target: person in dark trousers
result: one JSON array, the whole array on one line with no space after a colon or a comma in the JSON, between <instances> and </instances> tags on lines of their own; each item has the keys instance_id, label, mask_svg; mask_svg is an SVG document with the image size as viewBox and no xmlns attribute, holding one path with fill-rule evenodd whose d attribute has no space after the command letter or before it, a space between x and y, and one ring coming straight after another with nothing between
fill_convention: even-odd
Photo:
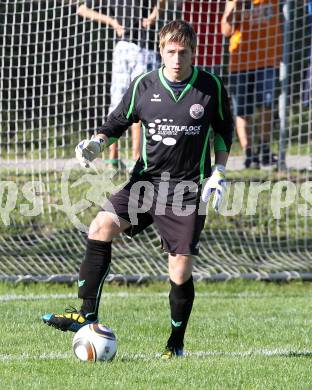
<instances>
[{"instance_id":1,"label":"person in dark trousers","mask_svg":"<svg viewBox=\"0 0 312 390\"><path fill-rule=\"evenodd\" d=\"M251 0L247 1L237 0L227 1L221 23L221 29L224 36L229 38L229 61L230 91L233 102L233 109L235 116L237 133L242 148L246 156L245 163L245 168L260 168L260 166L271 166L277 164L277 156L271 152L273 120L273 112L277 75L282 56L282 32L279 18L279 0ZM252 119L254 114L257 114L256 129L258 140L258 146L252 145Z\"/></svg>"},{"instance_id":2,"label":"person in dark trousers","mask_svg":"<svg viewBox=\"0 0 312 390\"><path fill-rule=\"evenodd\" d=\"M81 326L98 320L98 310L102 287L110 266L112 239L123 232L132 237L151 224L155 224L160 235L163 249L168 253L168 265L171 289L169 297L171 316L171 331L162 358L167 359L177 356L183 356L184 336L194 300L194 287L192 275L192 256L198 255L200 234L204 226L206 208L210 195L213 199L212 206L218 211L225 193L225 167L232 142L233 122L226 91L220 78L192 65L196 47L196 35L191 25L183 21L172 21L160 30L160 51L164 65L160 69L143 74L132 82L121 102L91 140L82 140L76 148L76 155L82 166L88 166L104 148L117 140L132 123L141 120L144 131L140 157L135 166L130 180L120 191L113 195L91 223L88 236L86 254L79 273L79 296L82 300L82 308L59 314L45 314L42 321L61 330L77 331ZM214 136L215 166L211 167L210 148L210 137L213 132Z\"/></svg>"}]
</instances>

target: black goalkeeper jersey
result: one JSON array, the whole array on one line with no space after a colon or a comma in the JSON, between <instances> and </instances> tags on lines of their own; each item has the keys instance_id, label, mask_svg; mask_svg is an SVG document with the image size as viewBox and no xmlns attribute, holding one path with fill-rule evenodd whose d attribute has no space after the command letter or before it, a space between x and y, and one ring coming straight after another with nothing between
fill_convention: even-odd
<instances>
[{"instance_id":1,"label":"black goalkeeper jersey","mask_svg":"<svg viewBox=\"0 0 312 390\"><path fill-rule=\"evenodd\" d=\"M141 75L134 80L118 106L109 116L105 124L97 131L108 136L111 143L117 140L132 123L142 120L141 149L141 156L135 165L134 173L157 179L164 172L169 172L171 180L191 180L197 183L201 182L211 174L210 145L209 138L214 132L214 151L229 151L231 146L233 129L233 122L227 94L222 82L217 76L194 67L192 76L182 93L177 98L163 76L163 68Z\"/></svg>"}]
</instances>

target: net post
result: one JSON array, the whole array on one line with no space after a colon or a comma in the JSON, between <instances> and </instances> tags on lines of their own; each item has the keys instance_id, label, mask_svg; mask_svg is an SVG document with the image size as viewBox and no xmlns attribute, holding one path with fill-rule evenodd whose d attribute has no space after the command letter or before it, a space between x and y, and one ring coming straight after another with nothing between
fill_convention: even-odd
<instances>
[{"instance_id":1,"label":"net post","mask_svg":"<svg viewBox=\"0 0 312 390\"><path fill-rule=\"evenodd\" d=\"M279 115L280 129L279 148L278 171L285 171L287 167L286 166L286 160L287 126L287 113L286 105L287 107L288 84L288 72L289 68L290 48L290 22L291 0L284 0L283 5L283 16L284 20L283 27L283 50L282 61L280 65L280 73L281 93L279 97Z\"/></svg>"}]
</instances>

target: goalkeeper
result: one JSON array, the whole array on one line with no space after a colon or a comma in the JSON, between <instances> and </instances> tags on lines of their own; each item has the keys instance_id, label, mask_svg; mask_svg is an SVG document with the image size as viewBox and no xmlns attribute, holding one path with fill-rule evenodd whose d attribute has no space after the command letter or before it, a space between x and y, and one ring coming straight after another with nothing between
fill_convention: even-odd
<instances>
[{"instance_id":1,"label":"goalkeeper","mask_svg":"<svg viewBox=\"0 0 312 390\"><path fill-rule=\"evenodd\" d=\"M75 332L84 325L98 320L98 309L103 284L110 268L112 240L123 231L132 237L154 222L161 237L162 247L168 254L168 266L171 287L169 297L171 316L171 331L162 358L166 359L175 356L183 356L184 336L194 299L194 288L192 274L192 256L198 254L199 238L205 222L205 213L199 212L201 207L213 195L213 206L218 212L225 189L225 167L232 140L233 124L227 94L220 79L211 73L205 72L192 65L196 47L196 35L191 25L183 21L173 21L163 27L160 33L160 51L164 65L159 69L139 76L131 84L118 107L110 114L106 122L92 139L80 142L76 149L76 156L82 165L87 166L105 147L116 141L131 124L141 120L143 128L141 154L136 164L130 181L118 192L112 196L90 225L85 258L80 267L78 286L82 305L80 310L68 309L62 314L45 314L42 321L64 331L69 330ZM151 208L143 213L143 206L133 219L133 209L135 204L143 205L147 196L151 201ZM211 169L210 150L210 127L214 132L215 165ZM133 188L140 188L140 181L145 189L134 196ZM178 198L182 206L177 208Z\"/></svg>"}]
</instances>

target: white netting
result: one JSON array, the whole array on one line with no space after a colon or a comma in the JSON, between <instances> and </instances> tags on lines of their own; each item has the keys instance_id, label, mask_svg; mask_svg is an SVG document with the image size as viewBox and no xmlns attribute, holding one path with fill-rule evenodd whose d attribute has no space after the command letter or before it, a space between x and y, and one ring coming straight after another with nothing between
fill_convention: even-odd
<instances>
[{"instance_id":1,"label":"white netting","mask_svg":"<svg viewBox=\"0 0 312 390\"><path fill-rule=\"evenodd\" d=\"M52 1L2 0L0 4L0 250L0 279L71 280L75 278L84 253L84 234L77 229L79 223L88 224L101 204L100 194L95 193L100 185L94 170L86 176L73 161L74 146L104 122L110 102L110 86L113 48L116 40L111 27L83 19L77 15L78 1L56 0ZM242 209L237 215L217 216L209 209L206 227L202 235L201 254L195 264L195 273L198 277L218 279L233 277L285 278L303 275L309 279L311 270L311 217L302 211L305 205L309 211L310 200L309 177L311 122L311 63L312 57L311 46L311 2L280 0L279 13L281 21L281 50L282 71L275 91L276 101L274 113L269 122L271 129L267 142L280 159L279 171L264 169L244 169L244 157L236 138L234 142L228 172L231 190L245 187L235 201L243 200ZM226 1L182 1L166 1L166 8L155 25L157 30L167 21L182 18L193 23L198 35L199 44L195 60L196 64L221 75L228 86L230 81L228 70L229 58L229 40L222 36L220 24ZM138 280L147 277L163 278L167 273L166 259L161 250L155 229L151 228L132 241L124 237L116 240L111 278ZM292 196L293 203L282 209L280 215L272 209L272 197L285 194L287 199ZM127 135L120 141L120 154L123 161L128 162L131 152L131 137ZM106 167L99 164L98 168L107 180L103 192L113 190L116 182L126 179L122 173L112 181L105 172ZM254 196L249 189L260 184L268 189L261 193L255 211L250 213ZM250 18L254 15L252 1L243 1L240 12ZM278 190L279 180L286 180L291 191ZM251 125L250 134L256 134L257 120L256 116ZM266 11L271 2L265 0Z\"/></svg>"}]
</instances>

